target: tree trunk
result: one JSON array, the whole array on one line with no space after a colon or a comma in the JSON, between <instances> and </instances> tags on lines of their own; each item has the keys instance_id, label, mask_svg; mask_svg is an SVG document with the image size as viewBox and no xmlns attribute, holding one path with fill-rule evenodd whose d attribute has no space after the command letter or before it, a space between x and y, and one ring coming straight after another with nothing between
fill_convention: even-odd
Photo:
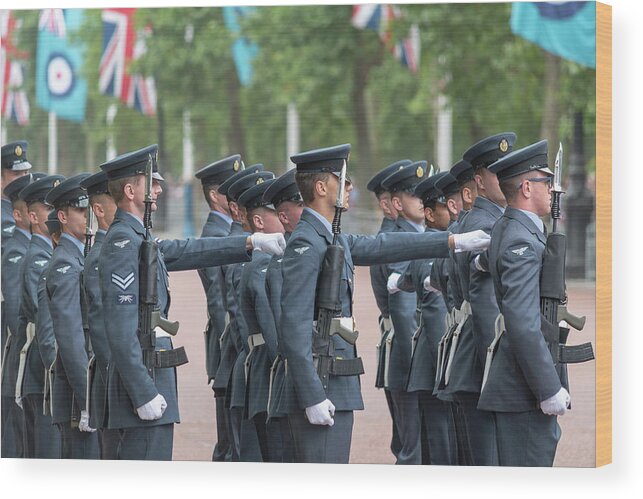
<instances>
[{"instance_id":1,"label":"tree trunk","mask_svg":"<svg viewBox=\"0 0 643 499\"><path fill-rule=\"evenodd\" d=\"M240 93L240 84L235 66L231 63L226 78L226 87L229 106L229 113L230 125L228 133L228 143L230 148L229 154L239 153L245 161L245 145L243 123L241 112Z\"/></svg>"},{"instance_id":2,"label":"tree trunk","mask_svg":"<svg viewBox=\"0 0 643 499\"><path fill-rule=\"evenodd\" d=\"M543 115L542 120L540 137L549 140L549 150L550 154L557 149L558 139L558 130L560 114L560 105L558 97L560 90L560 58L548 52L544 52L545 63L544 84Z\"/></svg>"}]
</instances>

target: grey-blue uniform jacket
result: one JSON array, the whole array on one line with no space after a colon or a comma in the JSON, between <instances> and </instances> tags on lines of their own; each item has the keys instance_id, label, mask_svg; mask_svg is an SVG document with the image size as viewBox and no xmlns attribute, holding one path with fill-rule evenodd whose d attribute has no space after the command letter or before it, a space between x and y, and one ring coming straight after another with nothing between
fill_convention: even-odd
<instances>
[{"instance_id":1,"label":"grey-blue uniform jacket","mask_svg":"<svg viewBox=\"0 0 643 499\"><path fill-rule=\"evenodd\" d=\"M394 334L391 345L390 362L388 370L388 389L392 391L406 391L411 363L411 356L412 338L418 327L416 316L417 304L418 299L414 289L409 292L399 292L389 295L389 311L394 330ZM418 233L417 229L404 218L398 217L395 224L395 233ZM389 276L393 273L404 274L408 267L409 261L397 262L386 265L386 269Z\"/></svg>"},{"instance_id":2,"label":"grey-blue uniform jacket","mask_svg":"<svg viewBox=\"0 0 643 499\"><path fill-rule=\"evenodd\" d=\"M142 221L119 208L104 240L99 259L99 275L107 338L112 357L112 361L108 374L108 428L122 428L161 425L179 421L175 368L155 369L155 380L150 377L143 362L141 347L137 336L139 295L139 252L145 233ZM162 317L167 317L170 304L168 271L197 269L211 266L248 260L249 254L245 247L246 237L231 237L160 241L157 279L158 304ZM135 410L150 401L160 393L166 399L167 407L161 419L153 421L144 421L139 418ZM156 350L173 348L169 337L159 337L156 342Z\"/></svg>"},{"instance_id":3,"label":"grey-blue uniform jacket","mask_svg":"<svg viewBox=\"0 0 643 499\"><path fill-rule=\"evenodd\" d=\"M417 391L432 391L434 387L437 357L438 344L444 332L445 324L446 307L443 298L439 292L424 290L424 279L430 275L435 259L422 259L412 261L405 272L398 281L398 287L403 291L414 291L418 295L422 318L421 329L416 335L408 382L406 390L410 392ZM427 228L426 232L440 232L435 229Z\"/></svg>"},{"instance_id":4,"label":"grey-blue uniform jacket","mask_svg":"<svg viewBox=\"0 0 643 499\"><path fill-rule=\"evenodd\" d=\"M479 394L483 375L487 348L494 339L495 321L499 311L495 298L491 276L488 272L480 272L475 266L474 261L479 252L462 252L455 255L461 286L465 299L471 304L472 314L467 327L463 328L456 357L454 368L451 375L452 382L457 383L461 391ZM490 235L494 223L502 216L503 211L501 207L483 197L477 196L473 206L460 225L460 230L463 232L483 230Z\"/></svg>"},{"instance_id":5,"label":"grey-blue uniform jacket","mask_svg":"<svg viewBox=\"0 0 643 499\"><path fill-rule=\"evenodd\" d=\"M19 341L22 346L26 340L26 323L36 324L38 315L38 285L44 271L48 266L53 250L53 245L51 241L35 234L32 239L27 253L23 275L21 309L20 313L21 317L21 334L25 336ZM38 345L38 339L36 335L27 351L22 388L22 396L33 394L42 394L44 386L44 367Z\"/></svg>"},{"instance_id":6,"label":"grey-blue uniform jacket","mask_svg":"<svg viewBox=\"0 0 643 499\"><path fill-rule=\"evenodd\" d=\"M259 413L267 411L270 369L277 354L277 333L274 319L266 291L265 283L267 268L271 260L271 255L258 251L254 251L252 262L245 265L242 275L240 286L240 307L245 319L249 335L261 334L265 343L254 347L248 358L248 378L246 382L246 402L247 418L251 418Z\"/></svg>"},{"instance_id":7,"label":"grey-blue uniform jacket","mask_svg":"<svg viewBox=\"0 0 643 499\"><path fill-rule=\"evenodd\" d=\"M506 331L498 343L486 384L481 393L478 408L501 412L521 412L537 409L540 402L555 395L561 389L561 381L541 330L540 295L540 274L546 238L540 228L522 211L508 207L493 228L488 253L488 265L493 281L498 308L504 317Z\"/></svg>"},{"instance_id":8,"label":"grey-blue uniform jacket","mask_svg":"<svg viewBox=\"0 0 643 499\"><path fill-rule=\"evenodd\" d=\"M317 282L327 246L333 243L331 232L312 210L306 208L288 242L282 261L283 284L281 305L282 312L279 330L282 340L281 345L287 361L288 376L292 379L294 392L289 398L293 403L287 412L293 413L319 403L328 397L339 411L364 409L358 376L330 376L327 394L324 389L313 364L312 349L313 321L317 319L315 299ZM352 317L352 300L354 291L353 274L353 265L369 265L427 257L445 257L448 253L448 233L386 233L375 236L361 236L341 234L338 240L345 250L345 262L340 292L343 316ZM356 348L336 335L332 336L336 356L348 359L356 357Z\"/></svg>"},{"instance_id":9,"label":"grey-blue uniform jacket","mask_svg":"<svg viewBox=\"0 0 643 499\"><path fill-rule=\"evenodd\" d=\"M106 235L106 231L98 230L91 248L86 258L83 274L85 295L87 304L89 335L95 360L94 373L90 390L89 412L90 416L90 427L95 428L107 428L107 388L108 370L111 354L107 338L105 317L102 302L99 273L99 259L104 240Z\"/></svg>"},{"instance_id":10,"label":"grey-blue uniform jacket","mask_svg":"<svg viewBox=\"0 0 643 499\"><path fill-rule=\"evenodd\" d=\"M15 386L17 370L16 358L19 352L16 348L16 342L18 334L18 321L21 297L21 289L19 284L22 279L23 266L30 242L30 237L24 232L16 227L13 235L7 242L2 256L1 271L1 284L4 301L3 319L4 326L8 328L8 332L11 336L4 337L3 350L3 355L6 349L5 361L2 367L2 378L1 395L8 397L15 398Z\"/></svg>"},{"instance_id":11,"label":"grey-blue uniform jacket","mask_svg":"<svg viewBox=\"0 0 643 499\"><path fill-rule=\"evenodd\" d=\"M249 333L245 318L241 309L241 279L246 263L242 263L231 267L228 273L231 279L229 285L233 292L233 298L235 305L235 319L230 329L231 339L234 343L237 354L230 377L229 386L229 403L230 407L245 408L246 400L245 362L249 351L248 339Z\"/></svg>"},{"instance_id":12,"label":"grey-blue uniform jacket","mask_svg":"<svg viewBox=\"0 0 643 499\"><path fill-rule=\"evenodd\" d=\"M88 347L83 326L81 307L81 290L80 279L84 264L83 251L64 233L53 252L47 272L46 287L55 338L58 347L55 368L55 380L52 388L53 400L53 411L52 417L54 423L66 423L72 421L72 412L76 418L80 415L80 410L84 410L86 401L86 379L88 356Z\"/></svg>"},{"instance_id":13,"label":"grey-blue uniform jacket","mask_svg":"<svg viewBox=\"0 0 643 499\"><path fill-rule=\"evenodd\" d=\"M2 197L1 202L1 247L3 253L6 244L11 238L14 232L15 228L15 220L13 216L13 208L10 200Z\"/></svg>"},{"instance_id":14,"label":"grey-blue uniform jacket","mask_svg":"<svg viewBox=\"0 0 643 499\"><path fill-rule=\"evenodd\" d=\"M389 294L387 288L388 275L387 273L387 265L372 265L369 269L371 280L371 285L377 306L380 311L380 315L386 318L390 318L389 307ZM395 231L396 224L394 220L384 217L381 224L378 234Z\"/></svg>"},{"instance_id":15,"label":"grey-blue uniform jacket","mask_svg":"<svg viewBox=\"0 0 643 499\"><path fill-rule=\"evenodd\" d=\"M208 383L214 380L220 360L221 354L219 339L225 328L226 312L225 287L225 275L222 266L199 269L198 271L206 296L209 321L205 333L206 372L208 377ZM202 231L201 237L224 237L230 235L230 226L228 222L214 212L210 212Z\"/></svg>"},{"instance_id":16,"label":"grey-blue uniform jacket","mask_svg":"<svg viewBox=\"0 0 643 499\"><path fill-rule=\"evenodd\" d=\"M213 384L213 388L220 390L226 390L229 384L231 374L239 353L238 328L236 320L238 309L234 286L236 265L226 265L221 267L222 269L224 278L222 287L226 310L228 314L229 322L225 334L220 339L220 358ZM235 221L231 224L230 231L230 236L246 235L241 224ZM240 275L237 270L237 275Z\"/></svg>"},{"instance_id":17,"label":"grey-blue uniform jacket","mask_svg":"<svg viewBox=\"0 0 643 499\"><path fill-rule=\"evenodd\" d=\"M293 392L292 386L288 389L284 388L286 384L292 385L292 381L286 376L283 350L281 345L283 340L281 336L279 327L281 319L281 298L283 279L281 270L282 256L274 255L267 267L265 284L266 292L270 305L274 321L277 338L277 353L278 357L277 364L273 366L273 376L268 411L268 417L285 417L287 414L281 406L282 400L288 406L288 402L283 399L282 395L285 391L292 394ZM291 233L285 233L286 242L289 240Z\"/></svg>"},{"instance_id":18,"label":"grey-blue uniform jacket","mask_svg":"<svg viewBox=\"0 0 643 499\"><path fill-rule=\"evenodd\" d=\"M53 328L53 324L49 307L49 303L46 286L48 270L50 263L48 263L42 273L37 286L37 295L38 305L36 321L36 336L39 354L44 368L43 373L43 380L47 385L47 373L56 359L57 353L57 347ZM51 401L51 388L43 389L43 394L47 391L46 400Z\"/></svg>"}]
</instances>

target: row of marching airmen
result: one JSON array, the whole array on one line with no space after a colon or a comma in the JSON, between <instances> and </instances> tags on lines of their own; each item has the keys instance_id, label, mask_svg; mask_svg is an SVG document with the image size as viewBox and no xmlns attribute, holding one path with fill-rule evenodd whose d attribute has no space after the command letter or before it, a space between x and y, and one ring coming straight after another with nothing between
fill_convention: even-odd
<instances>
[{"instance_id":1,"label":"row of marching airmen","mask_svg":"<svg viewBox=\"0 0 643 499\"><path fill-rule=\"evenodd\" d=\"M565 363L593 359L591 345L565 346L569 329L558 327L561 316L579 330L583 325L564 308L564 236L554 230L548 237L541 217L558 211L555 175L549 167L546 140L514 151L515 133L490 136L471 147L448 173L427 172L427 162L400 160L375 175L366 187L376 195L385 218L377 237L342 233L341 216L348 209L353 185L347 170L351 144L302 152L291 157L296 167L277 178L259 163L246 168L239 154L216 161L197 172L210 211L200 239L160 240L152 237L152 216L163 189L156 144L124 154L99 166L101 171L70 176L32 174L25 141L2 146L2 457L171 460L174 423L179 421L176 368L188 361L184 349L171 346L179 325L169 321L169 271L197 269L207 297L206 367L215 402L217 437L213 461L314 462L349 463L354 411L363 409L359 377L365 370L356 348L357 333L353 316L354 265L370 266L381 331L376 385L384 390L392 418L391 450L399 464L436 464L552 466L560 431L557 420L570 406ZM98 224L92 245L92 219Z\"/></svg>"}]
</instances>

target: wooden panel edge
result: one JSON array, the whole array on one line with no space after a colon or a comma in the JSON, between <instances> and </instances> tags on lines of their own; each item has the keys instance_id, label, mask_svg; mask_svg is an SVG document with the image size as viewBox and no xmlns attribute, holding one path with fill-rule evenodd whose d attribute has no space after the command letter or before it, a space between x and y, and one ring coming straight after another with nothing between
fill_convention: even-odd
<instances>
[{"instance_id":1,"label":"wooden panel edge","mask_svg":"<svg viewBox=\"0 0 643 499\"><path fill-rule=\"evenodd\" d=\"M596 455L596 466L601 466L612 462L612 279L612 92L612 6L596 2L596 174L596 269Z\"/></svg>"}]
</instances>

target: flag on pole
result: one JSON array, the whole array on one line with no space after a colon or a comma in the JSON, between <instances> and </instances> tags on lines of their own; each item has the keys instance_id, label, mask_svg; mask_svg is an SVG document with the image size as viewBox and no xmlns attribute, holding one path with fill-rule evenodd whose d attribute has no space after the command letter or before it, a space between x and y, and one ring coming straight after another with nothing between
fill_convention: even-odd
<instances>
[{"instance_id":1,"label":"flag on pole","mask_svg":"<svg viewBox=\"0 0 643 499\"><path fill-rule=\"evenodd\" d=\"M80 75L83 59L83 47L69 41L69 35L81 27L83 19L83 9L43 9L40 14L37 47L36 70L36 97L38 105L44 109L54 113L61 118L80 122L84 120L87 95L87 83Z\"/></svg>"},{"instance_id":2,"label":"flag on pole","mask_svg":"<svg viewBox=\"0 0 643 499\"><path fill-rule=\"evenodd\" d=\"M0 13L0 58L1 112L3 117L16 122L22 127L29 123L30 110L26 92L23 87L24 83L24 65L20 59L26 58L27 54L18 50L14 43L13 37L19 26L17 21L9 10L2 9Z\"/></svg>"},{"instance_id":3,"label":"flag on pole","mask_svg":"<svg viewBox=\"0 0 643 499\"><path fill-rule=\"evenodd\" d=\"M245 37L239 37L233 42L232 49L232 53L240 83L244 86L251 84L253 70L252 63L258 52L258 46L254 43L249 42ZM224 22L229 31L238 35L242 31L239 22L239 18L250 14L254 9L251 7L223 7Z\"/></svg>"},{"instance_id":4,"label":"flag on pole","mask_svg":"<svg viewBox=\"0 0 643 499\"><path fill-rule=\"evenodd\" d=\"M512 4L512 10L510 22L512 32L538 45L549 52L591 68L596 68L596 2L573 1L571 2L516 2Z\"/></svg>"},{"instance_id":5,"label":"flag on pole","mask_svg":"<svg viewBox=\"0 0 643 499\"><path fill-rule=\"evenodd\" d=\"M154 116L156 112L156 102L157 98L154 78L130 73L129 68L130 63L143 55L146 49L145 40L151 33L151 28L147 27L137 34L134 28L134 16L136 9L128 8L120 9L104 9L102 13L103 35L103 50L100 61L99 72L99 89L102 94L114 96L129 107L133 108L148 116Z\"/></svg>"},{"instance_id":6,"label":"flag on pole","mask_svg":"<svg viewBox=\"0 0 643 499\"><path fill-rule=\"evenodd\" d=\"M417 72L419 66L420 50L420 34L418 26L414 24L410 27L408 37L400 41L392 42L392 32L390 24L392 20L402 18L403 14L397 6L384 4L362 4L353 6L351 22L353 26L359 29L370 29L378 32L382 42L389 46L393 56L412 72Z\"/></svg>"}]
</instances>

